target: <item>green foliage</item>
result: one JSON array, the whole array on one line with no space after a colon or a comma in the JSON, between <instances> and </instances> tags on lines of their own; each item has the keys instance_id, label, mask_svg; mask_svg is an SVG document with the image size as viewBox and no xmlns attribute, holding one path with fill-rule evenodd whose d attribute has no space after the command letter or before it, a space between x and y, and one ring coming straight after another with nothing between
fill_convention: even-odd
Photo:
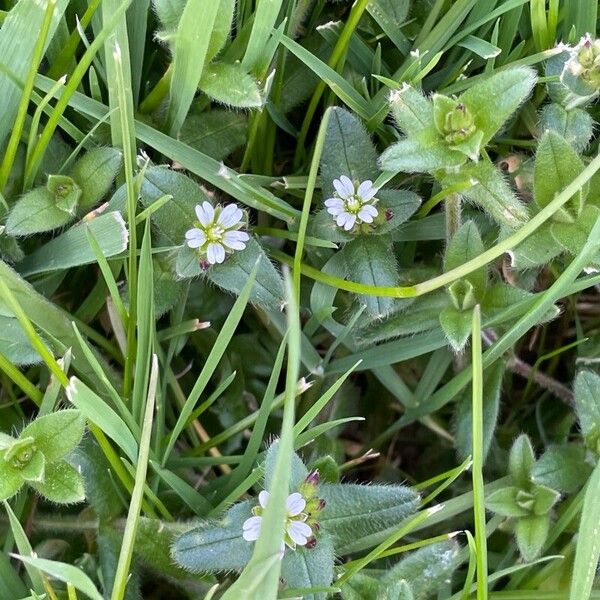
<instances>
[{"instance_id":1,"label":"green foliage","mask_svg":"<svg viewBox=\"0 0 600 600\"><path fill-rule=\"evenodd\" d=\"M375 0L237 0L22 0L1 6L0 139L5 141L0 177L0 489L7 514L0 532L0 598L223 598L389 600L489 597L589 599L597 589L598 456L600 451L598 297L600 258L600 157L596 157L600 61L596 2Z\"/></svg>"},{"instance_id":2,"label":"green foliage","mask_svg":"<svg viewBox=\"0 0 600 600\"><path fill-rule=\"evenodd\" d=\"M50 501L63 504L81 502L85 497L82 478L76 469L64 459L80 442L84 432L85 420L78 410L62 410L37 419L23 429L17 438L4 434L0 434L0 499L5 500L17 493L26 483Z\"/></svg>"},{"instance_id":3,"label":"green foliage","mask_svg":"<svg viewBox=\"0 0 600 600\"><path fill-rule=\"evenodd\" d=\"M541 483L553 484L559 489L565 486L565 480L556 471L556 467L551 465L554 459L552 454L537 462L529 438L523 434L515 440L510 451L508 468L512 485L499 489L486 498L486 507L499 515L514 519L514 529L519 550L525 560L530 561L538 557L542 550L550 529L551 522L550 511L560 497L560 492Z\"/></svg>"},{"instance_id":4,"label":"green foliage","mask_svg":"<svg viewBox=\"0 0 600 600\"><path fill-rule=\"evenodd\" d=\"M259 108L263 102L260 90L255 80L243 68L239 63L231 64L216 62L206 67L200 80L200 89L212 99L224 105L239 108Z\"/></svg>"}]
</instances>

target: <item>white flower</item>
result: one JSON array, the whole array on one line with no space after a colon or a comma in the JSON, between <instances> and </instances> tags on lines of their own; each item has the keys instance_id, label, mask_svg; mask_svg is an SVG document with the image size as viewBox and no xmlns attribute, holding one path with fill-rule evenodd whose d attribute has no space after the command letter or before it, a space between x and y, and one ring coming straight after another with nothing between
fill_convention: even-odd
<instances>
[{"instance_id":1,"label":"white flower","mask_svg":"<svg viewBox=\"0 0 600 600\"><path fill-rule=\"evenodd\" d=\"M286 502L285 542L290 548L294 549L298 546L305 546L313 534L312 528L305 522L309 515L303 512L306 506L306 501L300 493L296 492L289 495ZM262 518L261 514L266 507L270 494L266 491L261 491L258 497L260 506L253 510L254 515L246 520L243 524L243 538L250 542L255 541L259 538L262 522Z\"/></svg>"},{"instance_id":2,"label":"white flower","mask_svg":"<svg viewBox=\"0 0 600 600\"><path fill-rule=\"evenodd\" d=\"M219 204L215 207L205 200L201 205L196 205L195 210L198 220L195 227L185 233L186 244L191 248L198 249L200 253L206 256L206 260L211 264L223 263L227 253L245 249L246 243L250 239L248 233L239 230L243 225L243 212L237 205L233 203L223 207Z\"/></svg>"},{"instance_id":3,"label":"white flower","mask_svg":"<svg viewBox=\"0 0 600 600\"><path fill-rule=\"evenodd\" d=\"M333 216L337 225L349 232L356 224L371 223L378 215L378 211L375 205L378 201L375 197L378 191L373 185L372 181L368 180L356 184L351 181L349 177L343 175L338 179L334 179L333 184L335 191L334 196L325 201L327 212Z\"/></svg>"}]
</instances>

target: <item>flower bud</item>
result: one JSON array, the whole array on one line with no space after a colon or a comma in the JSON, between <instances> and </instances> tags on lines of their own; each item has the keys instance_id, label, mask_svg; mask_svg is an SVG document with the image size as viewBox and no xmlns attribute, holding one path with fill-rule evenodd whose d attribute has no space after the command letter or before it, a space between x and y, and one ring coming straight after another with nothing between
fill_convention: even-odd
<instances>
[{"instance_id":1,"label":"flower bud","mask_svg":"<svg viewBox=\"0 0 600 600\"><path fill-rule=\"evenodd\" d=\"M311 499L315 498L317 491L318 485L320 481L320 475L318 470L312 470L299 487L299 492L307 501L307 505L309 504Z\"/></svg>"}]
</instances>

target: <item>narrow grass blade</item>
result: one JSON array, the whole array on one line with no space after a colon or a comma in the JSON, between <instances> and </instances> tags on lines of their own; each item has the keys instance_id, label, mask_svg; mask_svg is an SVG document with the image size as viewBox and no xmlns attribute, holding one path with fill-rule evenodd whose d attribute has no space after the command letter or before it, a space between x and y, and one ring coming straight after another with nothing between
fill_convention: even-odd
<instances>
[{"instance_id":1,"label":"narrow grass blade","mask_svg":"<svg viewBox=\"0 0 600 600\"><path fill-rule=\"evenodd\" d=\"M17 548L20 554L26 556L35 556L33 549L22 526L11 508L9 503L5 501L4 506L9 518L10 525ZM38 569L32 565L25 563L25 568L35 591L41 594L44 592L44 583L41 575Z\"/></svg>"},{"instance_id":2,"label":"narrow grass blade","mask_svg":"<svg viewBox=\"0 0 600 600\"><path fill-rule=\"evenodd\" d=\"M136 296L137 307L136 314L136 351L132 395L132 413L137 422L142 422L144 397L148 386L148 380L150 369L150 362L153 350L153 340L155 332L153 273L152 251L151 244L150 221L146 220L145 229L141 250L139 267L138 288Z\"/></svg>"},{"instance_id":3,"label":"narrow grass blade","mask_svg":"<svg viewBox=\"0 0 600 600\"><path fill-rule=\"evenodd\" d=\"M48 1L22 0L11 9L3 22L0 32L0 55L4 64L9 65L13 76L20 81L25 80L30 70L38 37L30 34L41 30ZM0 143L4 141L14 124L22 91L15 83L12 77L2 71L0 75L0 96L2 100L3 111L0 117ZM69 0L59 0L53 13L52 20L44 45L44 50L52 38Z\"/></svg>"},{"instance_id":4,"label":"narrow grass blade","mask_svg":"<svg viewBox=\"0 0 600 600\"><path fill-rule=\"evenodd\" d=\"M283 0L262 0L258 4L254 16L254 21L242 63L247 69L255 73L257 76L261 76L268 65L269 60L268 55L265 51L270 36L276 25L277 18L280 12Z\"/></svg>"},{"instance_id":5,"label":"narrow grass blade","mask_svg":"<svg viewBox=\"0 0 600 600\"><path fill-rule=\"evenodd\" d=\"M598 528L600 521L600 463L597 464L588 482L581 515L581 520L579 526L576 551L569 596L570 600L588 600L591 594L600 556L600 537Z\"/></svg>"},{"instance_id":6,"label":"narrow grass blade","mask_svg":"<svg viewBox=\"0 0 600 600\"><path fill-rule=\"evenodd\" d=\"M97 426L119 446L133 463L137 461L138 445L129 428L113 409L88 387L75 377L72 377L66 391L67 397L71 403L82 411L86 418Z\"/></svg>"},{"instance_id":7,"label":"narrow grass blade","mask_svg":"<svg viewBox=\"0 0 600 600\"><path fill-rule=\"evenodd\" d=\"M258 268L258 262L254 268L229 314L196 382L185 403L172 430L163 458L163 465L166 463L177 439L183 430L199 398L209 381L224 353L240 321L245 310Z\"/></svg>"},{"instance_id":8,"label":"narrow grass blade","mask_svg":"<svg viewBox=\"0 0 600 600\"><path fill-rule=\"evenodd\" d=\"M17 111L16 117L0 168L0 191L4 189L12 168L23 130L37 71L43 56L53 19L53 15L56 7L56 0L48 0L41 27L31 58L31 62Z\"/></svg>"},{"instance_id":9,"label":"narrow grass blade","mask_svg":"<svg viewBox=\"0 0 600 600\"><path fill-rule=\"evenodd\" d=\"M256 543L252 557L238 579L223 596L223 600L235 600L240 597L247 598L253 597L268 600L275 600L277 596L281 566L281 550L285 529L286 501L288 494L294 438L293 426L295 409L296 383L298 379L300 362L301 332L297 300L288 275L286 277L286 284L288 312L288 357L286 377L286 391L280 441L278 441L277 455L272 478L273 482L269 490L269 500L262 516L262 524L259 538Z\"/></svg>"},{"instance_id":10,"label":"narrow grass blade","mask_svg":"<svg viewBox=\"0 0 600 600\"><path fill-rule=\"evenodd\" d=\"M166 126L172 136L176 137L187 115L198 87L199 82L203 71L220 2L213 0L187 0L175 36L173 66ZM198 26L197 15L202 15L202 27ZM264 1L259 4L259 11L261 6L269 3Z\"/></svg>"},{"instance_id":11,"label":"narrow grass blade","mask_svg":"<svg viewBox=\"0 0 600 600\"><path fill-rule=\"evenodd\" d=\"M98 244L98 248L104 257L111 257L121 253L127 248L128 232L121 214L117 212L111 212L75 226L52 240L29 255L18 265L22 275L29 276L40 273L62 270L95 262L97 254L88 242L88 230L92 233Z\"/></svg>"},{"instance_id":12,"label":"narrow grass blade","mask_svg":"<svg viewBox=\"0 0 600 600\"><path fill-rule=\"evenodd\" d=\"M130 575L129 571L133 555L136 534L141 510L149 458L156 393L158 382L158 360L155 354L153 358L143 422L139 451L136 468L135 482L125 528L111 596L111 600L122 600L125 595L127 583Z\"/></svg>"},{"instance_id":13,"label":"narrow grass blade","mask_svg":"<svg viewBox=\"0 0 600 600\"><path fill-rule=\"evenodd\" d=\"M473 373L472 394L472 436L473 456L472 479L474 503L473 507L474 513L477 574L477 600L486 600L488 588L487 577L487 549L486 526L483 469L484 458L483 449L483 378L481 328L481 314L479 304L473 309L472 328L472 369Z\"/></svg>"},{"instance_id":14,"label":"narrow grass blade","mask_svg":"<svg viewBox=\"0 0 600 600\"><path fill-rule=\"evenodd\" d=\"M44 572L56 579L65 583L73 585L76 589L87 595L92 600L103 600L102 596L98 591L91 579L80 569L72 565L51 560L34 557L28 557L15 554L12 556L20 561Z\"/></svg>"}]
</instances>

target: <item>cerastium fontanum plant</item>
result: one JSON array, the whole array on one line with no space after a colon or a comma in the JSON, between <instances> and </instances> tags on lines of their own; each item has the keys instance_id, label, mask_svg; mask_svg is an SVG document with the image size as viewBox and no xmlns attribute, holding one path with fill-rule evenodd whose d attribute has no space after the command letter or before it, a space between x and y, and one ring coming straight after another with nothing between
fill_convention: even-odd
<instances>
[{"instance_id":1,"label":"cerastium fontanum plant","mask_svg":"<svg viewBox=\"0 0 600 600\"><path fill-rule=\"evenodd\" d=\"M600 449L600 184L597 129L600 68L597 2L590 0L353 0L5 0L0 6L0 424L0 600L258 599L425 600L587 600L599 597Z\"/></svg>"}]
</instances>

